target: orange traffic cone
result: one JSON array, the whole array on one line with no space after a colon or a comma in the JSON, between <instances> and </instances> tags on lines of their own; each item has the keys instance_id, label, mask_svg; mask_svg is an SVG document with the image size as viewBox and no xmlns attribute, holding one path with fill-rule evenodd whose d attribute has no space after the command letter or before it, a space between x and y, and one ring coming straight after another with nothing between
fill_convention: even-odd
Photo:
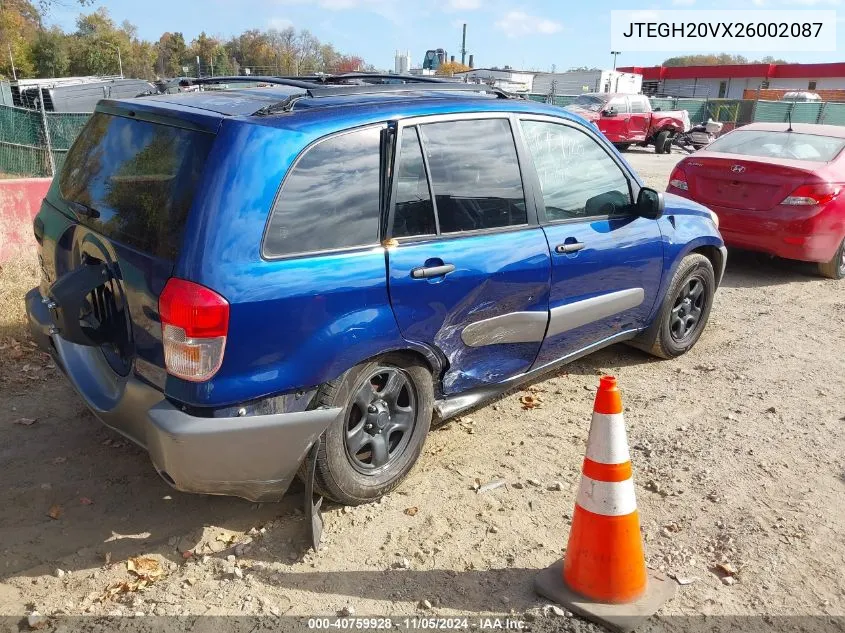
<instances>
[{"instance_id":1,"label":"orange traffic cone","mask_svg":"<svg viewBox=\"0 0 845 633\"><path fill-rule=\"evenodd\" d=\"M662 575L648 572L646 568L621 399L615 378L607 376L601 378L595 405L565 559L545 570L536 579L537 592L587 618L618 630L633 630L641 621L654 613L662 603L674 595L675 586Z\"/></svg>"}]
</instances>

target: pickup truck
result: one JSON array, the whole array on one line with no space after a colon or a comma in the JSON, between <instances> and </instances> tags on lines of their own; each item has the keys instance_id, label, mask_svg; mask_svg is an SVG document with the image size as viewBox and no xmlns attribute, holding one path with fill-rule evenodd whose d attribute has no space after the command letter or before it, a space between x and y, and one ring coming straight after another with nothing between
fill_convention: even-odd
<instances>
[{"instance_id":1,"label":"pickup truck","mask_svg":"<svg viewBox=\"0 0 845 633\"><path fill-rule=\"evenodd\" d=\"M643 146L654 145L656 153L670 153L672 138L677 134L682 133L691 127L687 110L669 111L654 111L648 98L642 95L630 95L615 93L585 93L577 97L566 109L594 123L605 136L622 151L635 143Z\"/></svg>"}]
</instances>

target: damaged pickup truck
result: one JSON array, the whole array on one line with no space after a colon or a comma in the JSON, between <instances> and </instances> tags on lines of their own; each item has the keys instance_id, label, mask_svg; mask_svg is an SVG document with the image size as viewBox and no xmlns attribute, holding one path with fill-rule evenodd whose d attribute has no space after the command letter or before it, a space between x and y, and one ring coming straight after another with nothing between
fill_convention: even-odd
<instances>
[{"instance_id":1,"label":"damaged pickup truck","mask_svg":"<svg viewBox=\"0 0 845 633\"><path fill-rule=\"evenodd\" d=\"M103 422L146 448L160 477L183 492L235 495L258 501L278 500L298 473L315 492L347 505L373 501L397 486L417 461L433 418L445 419L581 356L624 340L667 359L687 352L703 333L727 255L712 213L698 203L647 188L596 129L557 107L516 99L491 87L395 76L358 75L313 78L214 78L232 88L102 102L72 147L33 224L42 266L42 282L25 297L34 340L53 356L85 403Z\"/></svg>"},{"instance_id":2,"label":"damaged pickup truck","mask_svg":"<svg viewBox=\"0 0 845 633\"><path fill-rule=\"evenodd\" d=\"M667 111L654 111L648 98L643 95L631 95L612 93L586 93L578 97L565 108L596 124L600 131L619 149L624 151L634 143L643 146L654 145L656 153L670 153L672 139L677 135L689 130L691 125L687 110Z\"/></svg>"}]
</instances>

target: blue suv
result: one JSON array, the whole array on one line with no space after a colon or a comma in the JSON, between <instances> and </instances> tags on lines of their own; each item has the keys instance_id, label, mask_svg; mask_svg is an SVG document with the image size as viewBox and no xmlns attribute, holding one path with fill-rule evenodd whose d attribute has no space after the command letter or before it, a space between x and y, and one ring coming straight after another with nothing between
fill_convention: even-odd
<instances>
[{"instance_id":1,"label":"blue suv","mask_svg":"<svg viewBox=\"0 0 845 633\"><path fill-rule=\"evenodd\" d=\"M108 425L147 449L160 476L181 491L235 495L258 501L279 499L299 471L317 492L346 505L374 500L397 486L419 457L432 420L448 418L593 351L623 340L666 359L693 347L705 326L727 257L714 214L694 202L650 189L591 124L562 109L511 97L492 88L414 78L357 75L353 77L218 79L201 92L101 101L53 183L33 226L40 249L42 281L26 298L33 336L52 355L91 410Z\"/></svg>"}]
</instances>

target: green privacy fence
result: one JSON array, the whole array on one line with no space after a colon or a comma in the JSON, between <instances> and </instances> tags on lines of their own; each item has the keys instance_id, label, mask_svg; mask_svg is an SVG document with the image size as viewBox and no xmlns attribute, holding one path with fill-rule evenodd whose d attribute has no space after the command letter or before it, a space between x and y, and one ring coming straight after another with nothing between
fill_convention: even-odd
<instances>
[{"instance_id":1,"label":"green privacy fence","mask_svg":"<svg viewBox=\"0 0 845 633\"><path fill-rule=\"evenodd\" d=\"M808 103L802 102L742 100L730 99L659 98L652 98L652 108L663 110L688 110L691 122L698 123L711 119L720 122L734 124L726 129L753 122L788 122L790 115L793 123L813 123L839 125L845 125L845 103L823 102ZM528 95L531 100L550 103L564 107L575 99L576 95L554 95Z\"/></svg>"},{"instance_id":2,"label":"green privacy fence","mask_svg":"<svg viewBox=\"0 0 845 633\"><path fill-rule=\"evenodd\" d=\"M46 112L0 104L0 178L50 176L61 170L68 150L90 116L90 113L64 113ZM787 122L790 115L794 123L818 123L845 126L845 103L822 102L808 103L720 99L653 98L652 107L664 110L687 110L693 123L703 122L710 118L727 124L726 129L756 121L773 122ZM553 102L561 108L571 104L578 95L558 95L554 96L533 94L528 98L540 102Z\"/></svg>"},{"instance_id":3,"label":"green privacy fence","mask_svg":"<svg viewBox=\"0 0 845 633\"><path fill-rule=\"evenodd\" d=\"M30 109L4 105L0 105L0 178L19 177L49 177L61 169L67 152L82 128L90 117L90 113L66 113L42 112Z\"/></svg>"}]
</instances>

